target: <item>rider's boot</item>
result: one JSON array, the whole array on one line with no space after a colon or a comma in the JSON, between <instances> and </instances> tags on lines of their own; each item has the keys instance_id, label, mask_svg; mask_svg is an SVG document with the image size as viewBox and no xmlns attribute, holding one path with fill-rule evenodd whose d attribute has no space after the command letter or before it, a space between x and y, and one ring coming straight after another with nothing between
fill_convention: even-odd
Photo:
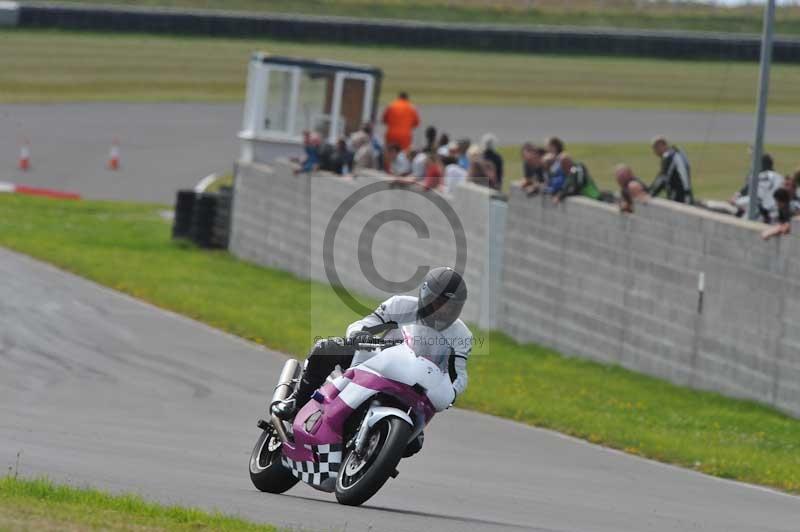
<instances>
[{"instance_id":1,"label":"rider's boot","mask_svg":"<svg viewBox=\"0 0 800 532\"><path fill-rule=\"evenodd\" d=\"M349 367L354 353L352 346L343 346L344 340L322 340L317 342L309 354L301 380L295 393L286 399L273 405L271 409L276 416L286 421L293 419L296 413L309 402L313 393L324 384L326 378L334 369L338 365L343 368Z\"/></svg>"},{"instance_id":2,"label":"rider's boot","mask_svg":"<svg viewBox=\"0 0 800 532\"><path fill-rule=\"evenodd\" d=\"M318 387L316 384L307 380L305 375L301 379L297 389L292 395L285 399L272 405L271 410L278 418L287 421L292 420L298 411L310 400L313 393Z\"/></svg>"}]
</instances>

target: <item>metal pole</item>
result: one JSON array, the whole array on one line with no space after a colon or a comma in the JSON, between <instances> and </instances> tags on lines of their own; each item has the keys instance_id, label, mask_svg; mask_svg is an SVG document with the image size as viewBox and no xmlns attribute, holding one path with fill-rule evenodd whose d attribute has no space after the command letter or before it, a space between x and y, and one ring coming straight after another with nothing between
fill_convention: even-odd
<instances>
[{"instance_id":1,"label":"metal pole","mask_svg":"<svg viewBox=\"0 0 800 532\"><path fill-rule=\"evenodd\" d=\"M761 48L758 97L755 140L753 147L751 170L749 182L749 203L748 216L750 220L755 220L758 216L757 186L759 174L761 170L761 160L763 152L763 143L769 87L770 68L772 55L775 6L775 0L766 0Z\"/></svg>"}]
</instances>

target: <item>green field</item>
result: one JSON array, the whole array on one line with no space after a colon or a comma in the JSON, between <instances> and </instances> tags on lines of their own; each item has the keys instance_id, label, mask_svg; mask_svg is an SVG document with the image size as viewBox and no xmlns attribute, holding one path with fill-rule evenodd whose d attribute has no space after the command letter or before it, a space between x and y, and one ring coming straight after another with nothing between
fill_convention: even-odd
<instances>
[{"instance_id":1,"label":"green field","mask_svg":"<svg viewBox=\"0 0 800 532\"><path fill-rule=\"evenodd\" d=\"M83 4L118 4L146 6L280 12L372 18L391 18L430 21L532 25L604 26L611 27L662 29L676 29L760 33L762 8L758 6L725 7L685 2L644 2L633 0L571 0L567 2L556 0L429 0L297 0L77 0ZM800 34L800 8L793 6L781 6L776 10L777 33Z\"/></svg>"},{"instance_id":2,"label":"green field","mask_svg":"<svg viewBox=\"0 0 800 532\"><path fill-rule=\"evenodd\" d=\"M267 525L257 525L237 518L205 512L195 509L159 505L146 502L134 495L113 496L94 490L55 485L47 480L23 480L10 476L0 478L0 531L70 532L98 530L112 532L204 532L209 531L232 532L275 532L277 528Z\"/></svg>"},{"instance_id":3,"label":"green field","mask_svg":"<svg viewBox=\"0 0 800 532\"><path fill-rule=\"evenodd\" d=\"M519 54L292 43L266 40L197 38L46 31L0 30L0 102L129 101L239 101L243 99L248 57L254 49L295 56L355 61L380 66L385 74L382 96L384 103L403 88L419 103L472 105L476 104L697 110L710 111L753 111L758 66L753 63L681 61L604 57L578 57ZM796 112L800 107L800 66L776 65L773 69L770 100L771 112Z\"/></svg>"},{"instance_id":4,"label":"green field","mask_svg":"<svg viewBox=\"0 0 800 532\"><path fill-rule=\"evenodd\" d=\"M563 356L536 345L520 345L500 333L476 332L489 346L477 351L469 362L470 386L458 405L556 430L632 453L688 467L714 475L767 485L800 494L800 421L753 403L682 388L619 368ZM314 336L340 335L355 315L341 311L342 306L327 286L301 280L282 272L244 263L221 251L210 252L169 241L170 227L158 214L160 206L107 202L63 202L13 196L0 197L4 223L0 225L0 245L15 249L111 287L287 353L305 354ZM314 328L309 327L312 313L315 318Z\"/></svg>"},{"instance_id":5,"label":"green field","mask_svg":"<svg viewBox=\"0 0 800 532\"><path fill-rule=\"evenodd\" d=\"M691 163L695 196L701 199L729 199L744 183L744 177L750 164L750 156L747 144L729 143L681 143L680 147L686 151ZM614 177L614 168L618 163L630 164L639 177L649 184L657 174L659 161L652 153L648 142L636 143L600 144L581 144L567 145L567 151L578 161L585 162L593 177L602 188L612 191L618 189ZM764 149L774 157L777 171L783 174L791 173L800 166L800 150L797 146L769 145ZM506 161L508 177L505 186L520 178L522 173L519 149L515 146L500 149ZM542 139L532 139L540 144Z\"/></svg>"}]
</instances>

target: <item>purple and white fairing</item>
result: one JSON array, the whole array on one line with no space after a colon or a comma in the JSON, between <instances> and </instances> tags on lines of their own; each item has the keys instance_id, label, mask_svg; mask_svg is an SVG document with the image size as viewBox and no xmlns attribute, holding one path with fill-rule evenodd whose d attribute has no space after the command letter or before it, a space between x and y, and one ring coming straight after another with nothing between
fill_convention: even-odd
<instances>
[{"instance_id":1,"label":"purple and white fairing","mask_svg":"<svg viewBox=\"0 0 800 532\"><path fill-rule=\"evenodd\" d=\"M394 415L413 424L415 438L436 413L448 407L454 399L454 392L445 365L417 355L412 340L408 337L406 343L385 349L333 380L326 383L298 413L293 423L293 441L282 445L282 462L299 479L322 491L334 491L336 479L343 457L343 435L345 422L360 406L378 393L394 396L405 408L404 412L396 409Z\"/></svg>"}]
</instances>

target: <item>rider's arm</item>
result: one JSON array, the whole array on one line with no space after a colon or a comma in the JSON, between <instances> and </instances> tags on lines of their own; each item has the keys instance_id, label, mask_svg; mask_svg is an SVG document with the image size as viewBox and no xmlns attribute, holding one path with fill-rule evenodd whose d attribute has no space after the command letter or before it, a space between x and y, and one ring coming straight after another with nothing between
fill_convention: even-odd
<instances>
[{"instance_id":1,"label":"rider's arm","mask_svg":"<svg viewBox=\"0 0 800 532\"><path fill-rule=\"evenodd\" d=\"M416 298L411 298L404 296L393 296L388 299L378 306L375 311L361 319L352 323L347 329L346 334L349 339L356 333L374 328L378 328L391 322L398 324L403 324L415 321L417 307Z\"/></svg>"},{"instance_id":2,"label":"rider's arm","mask_svg":"<svg viewBox=\"0 0 800 532\"><path fill-rule=\"evenodd\" d=\"M467 360L466 356L456 353L454 356L455 360L454 361L457 377L453 383L453 387L458 398L466 389L468 383L467 364Z\"/></svg>"},{"instance_id":3,"label":"rider's arm","mask_svg":"<svg viewBox=\"0 0 800 532\"><path fill-rule=\"evenodd\" d=\"M467 362L471 352L474 341L473 335L465 325L459 320L453 326L460 328L454 333L457 340L453 342L453 363L456 377L453 381L453 387L456 394L456 398L466 390L468 382L467 366Z\"/></svg>"},{"instance_id":4,"label":"rider's arm","mask_svg":"<svg viewBox=\"0 0 800 532\"><path fill-rule=\"evenodd\" d=\"M346 331L346 338L352 338L356 333L364 331L366 329L382 324L383 322L373 313L349 325Z\"/></svg>"}]
</instances>

